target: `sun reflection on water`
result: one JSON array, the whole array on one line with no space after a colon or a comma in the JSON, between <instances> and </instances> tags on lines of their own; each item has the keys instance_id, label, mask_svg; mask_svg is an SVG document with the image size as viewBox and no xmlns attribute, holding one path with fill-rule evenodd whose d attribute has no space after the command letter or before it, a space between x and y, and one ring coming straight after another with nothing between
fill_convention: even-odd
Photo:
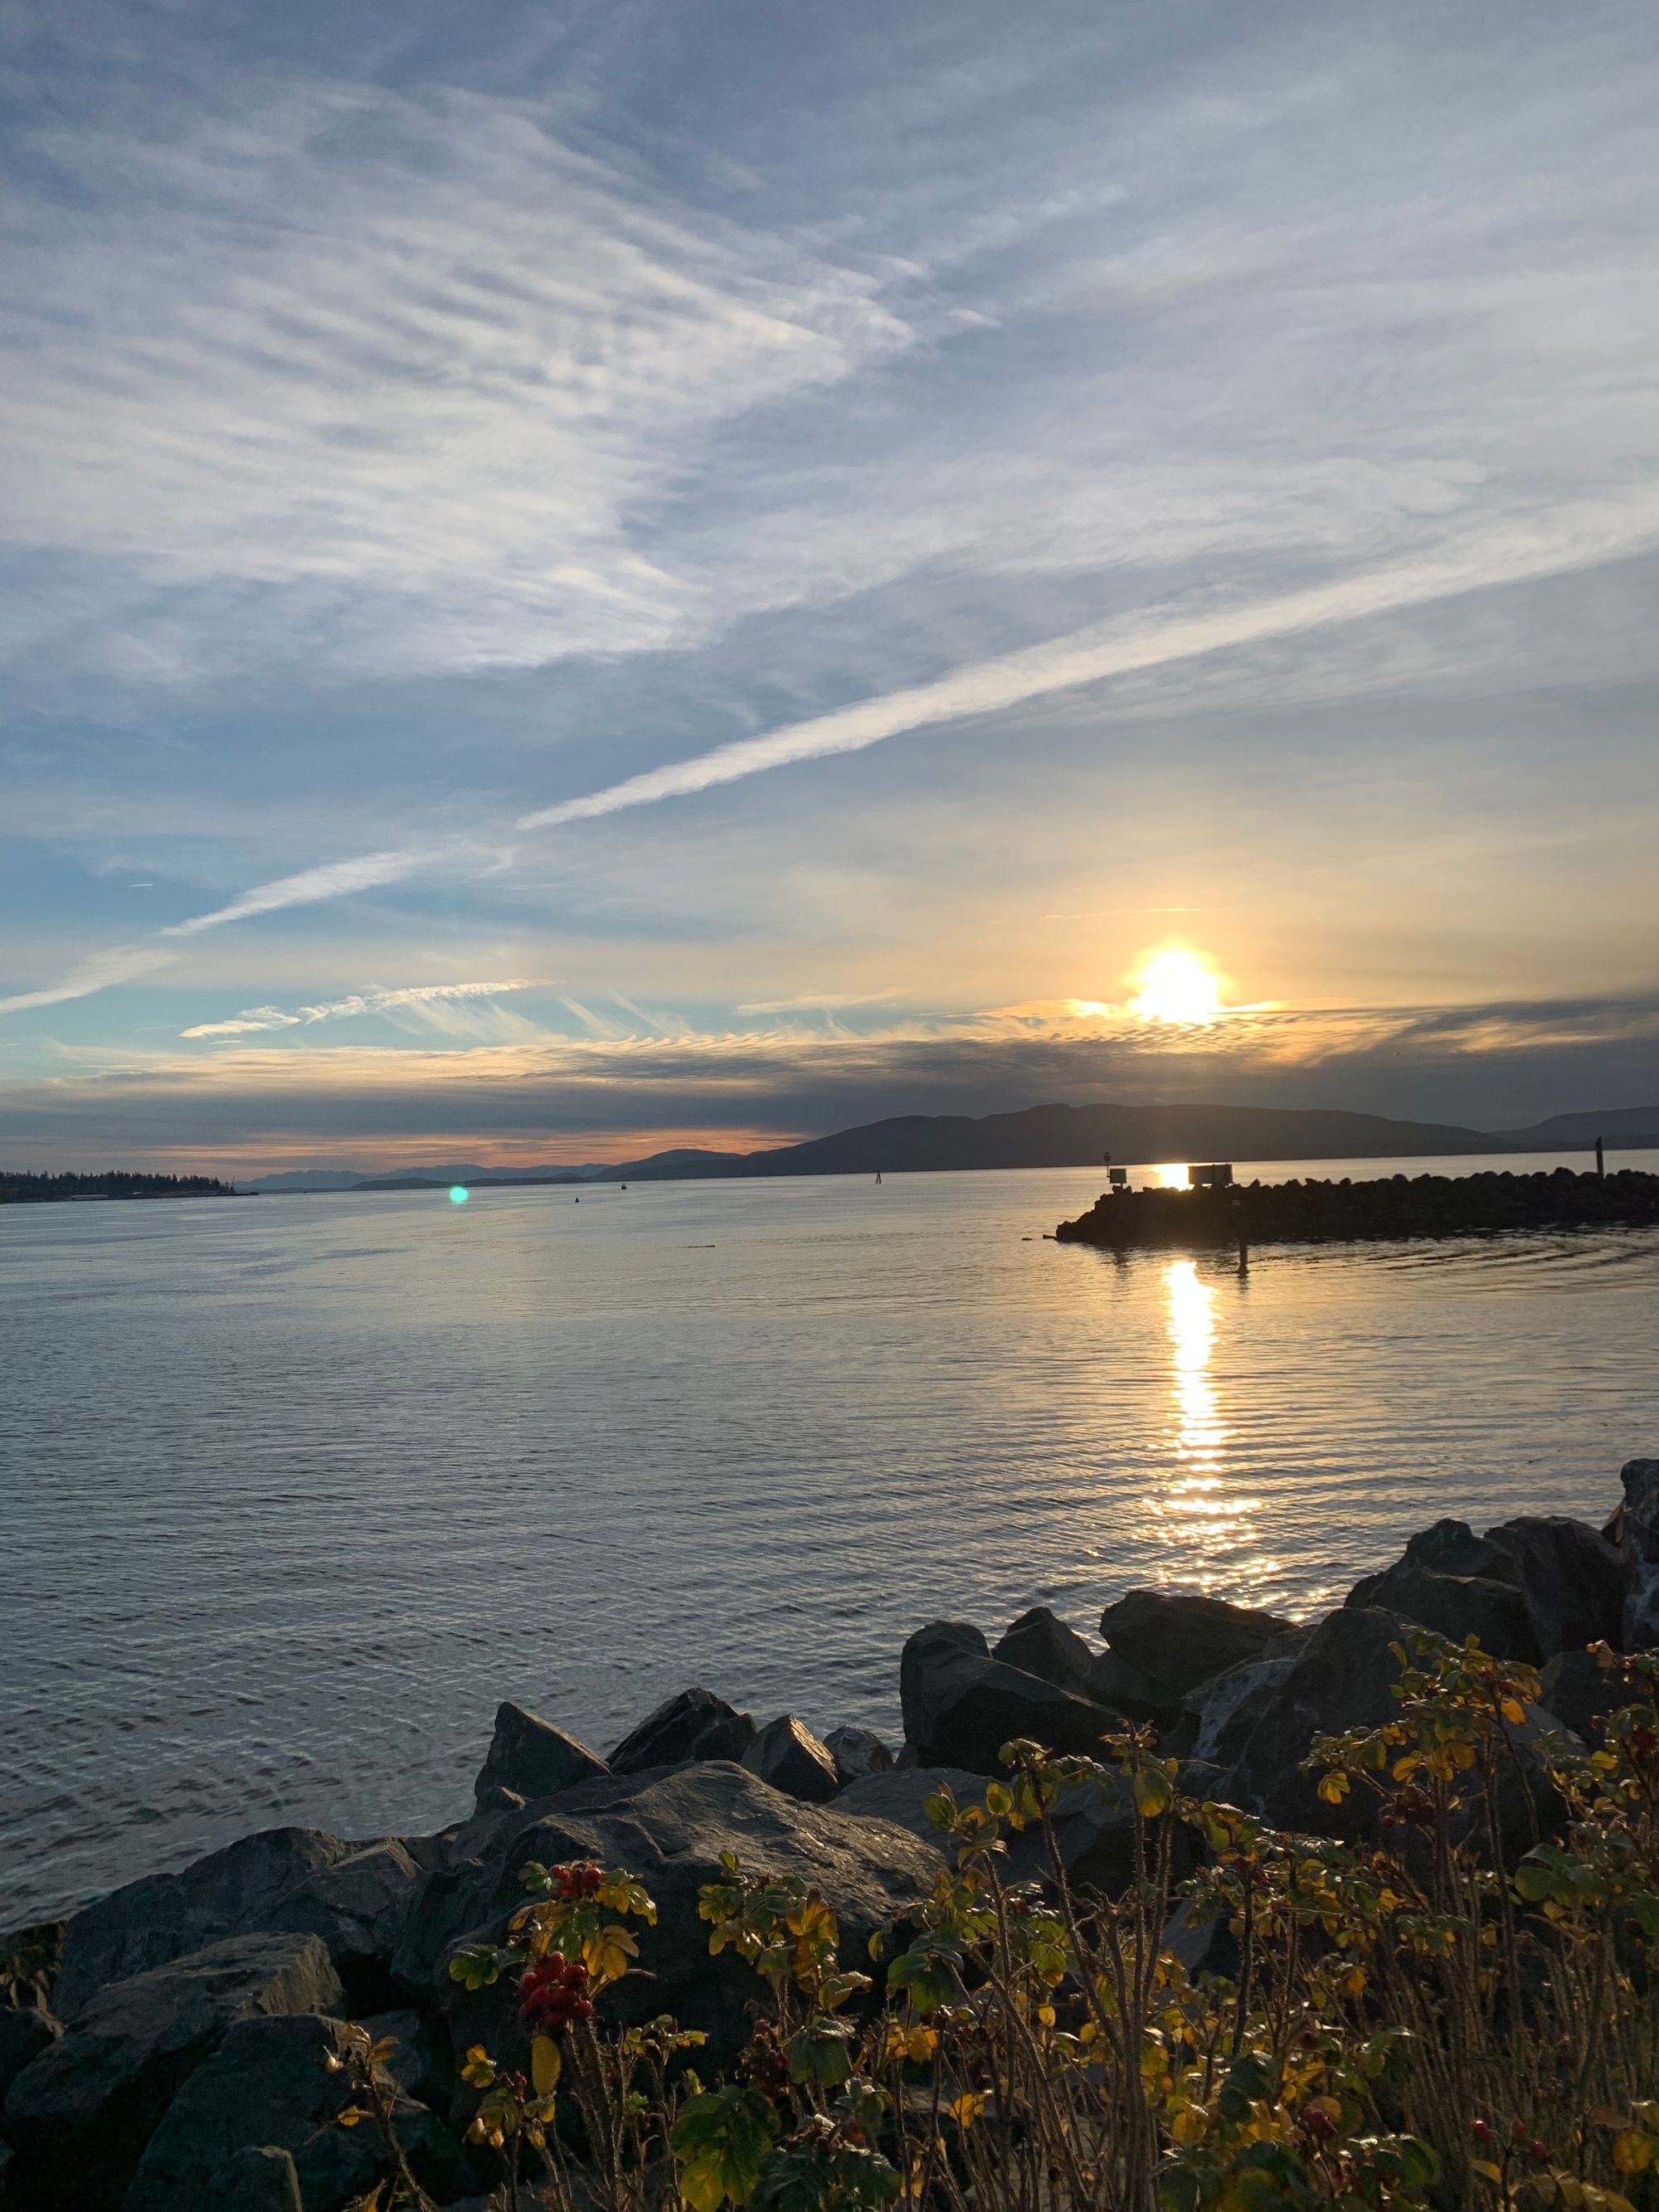
<instances>
[{"instance_id":1,"label":"sun reflection on water","mask_svg":"<svg viewBox=\"0 0 1659 2212\"><path fill-rule=\"evenodd\" d=\"M1218 1289L1201 1281L1193 1260L1175 1260L1163 1268L1168 1332L1172 1349L1173 1447L1177 1469L1165 1490L1161 1506L1178 1532L1200 1554L1190 1578L1206 1586L1224 1582L1228 1575L1223 1554L1231 1553L1244 1537L1260 1501L1228 1492L1225 1463L1228 1431L1212 1365L1218 1333Z\"/></svg>"}]
</instances>

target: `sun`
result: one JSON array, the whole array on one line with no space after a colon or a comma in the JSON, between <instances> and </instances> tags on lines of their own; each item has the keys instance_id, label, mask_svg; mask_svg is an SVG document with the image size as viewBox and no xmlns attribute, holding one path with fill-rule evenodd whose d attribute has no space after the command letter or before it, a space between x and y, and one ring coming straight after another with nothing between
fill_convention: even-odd
<instances>
[{"instance_id":1,"label":"sun","mask_svg":"<svg viewBox=\"0 0 1659 2212\"><path fill-rule=\"evenodd\" d=\"M1219 981L1193 953L1179 949L1168 949L1154 957L1141 973L1142 989L1130 1002L1131 1010L1143 1019L1172 1024L1206 1024L1214 1021L1220 1012Z\"/></svg>"}]
</instances>

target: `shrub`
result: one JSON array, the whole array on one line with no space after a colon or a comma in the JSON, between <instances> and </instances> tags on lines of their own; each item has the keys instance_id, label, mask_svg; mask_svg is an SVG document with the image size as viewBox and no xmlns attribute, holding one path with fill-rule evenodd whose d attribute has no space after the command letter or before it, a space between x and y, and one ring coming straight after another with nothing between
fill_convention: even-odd
<instances>
[{"instance_id":1,"label":"shrub","mask_svg":"<svg viewBox=\"0 0 1659 2212\"><path fill-rule=\"evenodd\" d=\"M1309 1763L1328 1802L1366 1802L1374 1843L1285 1835L1230 1807L1189 1797L1148 1729L1105 1737L1099 1763L1013 1742L979 1804L939 1794L928 1811L952 1849L926 1908L872 1941L873 1976L842 1966L836 1917L810 1887L750 1872L732 1856L701 1899L711 1952L735 1951L757 1974L755 2030L732 2078L705 2084L694 2066L702 2039L666 2019L617 2032L604 2024L605 1991L635 1968L635 1927L654 1919L653 1901L626 1872L582 1865L526 1870L532 1893L501 1946L468 1946L449 1970L472 1989L509 1981L532 2039L527 2076L473 2049L464 2071L480 2097L471 2134L502 2157L501 2203L576 2212L868 2212L893 2203L963 2212L1443 2212L1465 2207L1652 2212L1659 2199L1659 1657L1616 1660L1632 1696L1595 1750L1519 1739L1538 1687L1530 1672L1416 1631L1398 1652L1397 1717L1381 1729L1317 1742ZM1091 1795L1132 1808L1133 1877L1119 1898L1077 1893L1066 1876L1054 1820ZM1188 1973L1165 1940L1174 1911L1231 1938L1230 1973ZM1507 1808L1551 1793L1554 1825L1505 1869ZM1025 1830L1046 1840L1048 1875L1041 1884L1008 1879L1008 1835ZM1200 1871L1176 1879L1181 1829L1198 1832ZM385 2202L423 2202L403 2173Z\"/></svg>"}]
</instances>

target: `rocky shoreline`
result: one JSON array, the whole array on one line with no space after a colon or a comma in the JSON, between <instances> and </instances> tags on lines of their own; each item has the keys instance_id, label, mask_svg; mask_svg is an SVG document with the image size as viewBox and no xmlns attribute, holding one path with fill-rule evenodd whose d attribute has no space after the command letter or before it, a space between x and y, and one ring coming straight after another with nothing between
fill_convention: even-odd
<instances>
[{"instance_id":1,"label":"rocky shoreline","mask_svg":"<svg viewBox=\"0 0 1659 2212\"><path fill-rule=\"evenodd\" d=\"M1026 1613L992 1645L975 1626L934 1621L908 1638L899 1662L905 1739L898 1751L851 1727L818 1737L791 1714L763 1724L701 1686L671 1698L605 1755L516 1705L500 1707L468 1813L438 1833L352 1840L291 1826L248 1837L176 1875L143 1876L57 1924L0 1939L0 2203L9 2212L232 2212L263 2204L339 2212L382 2177L373 2130L339 2126L347 2022L394 2040L398 2131L422 2185L441 2205L482 2205L495 2174L464 2136L477 2100L459 2069L471 2045L501 2035L499 1994L469 1988L448 1971L463 1944L501 1941L529 1862L629 1867L662 1908L611 2010L623 2026L668 2013L708 2035L710 2065L727 2061L744 2035L750 1984L732 1956L711 1957L696 1912L699 1889L721 1878L721 1854L816 1887L838 1916L847 1950L861 1958L870 1933L928 1896L945 1860L925 1802L946 1784L963 1800L983 1791L1011 1738L1088 1756L1125 1723L1151 1724L1193 1794L1238 1805L1281 1828L1360 1838L1370 1814L1319 1796L1303 1765L1315 1735L1379 1725L1392 1715L1396 1647L1414 1625L1540 1671L1539 1699L1513 1727L1516 1855L1549 1817L1527 1750L1548 1729L1590 1742L1622 1691L1587 1646L1630 1652L1659 1646L1659 1458L1622 1469L1623 1499L1604 1528L1563 1516L1523 1516L1480 1534L1456 1520L1439 1521L1319 1621L1301 1624L1185 1589L1132 1589L1104 1607L1099 1649L1042 1607ZM1136 1831L1133 1808L1093 1790L1059 1805L1054 1839L1073 1883L1115 1893L1130 1876ZM1172 1921L1165 1939L1192 1970L1224 1966L1225 1930ZM1023 1836L1012 1871L1042 1879L1036 1838Z\"/></svg>"},{"instance_id":2,"label":"rocky shoreline","mask_svg":"<svg viewBox=\"0 0 1659 2212\"><path fill-rule=\"evenodd\" d=\"M1213 1248L1264 1243L1448 1237L1509 1231L1659 1224L1659 1176L1629 1169L1605 1176L1563 1169L1529 1174L1485 1170L1462 1176L1395 1175L1371 1179L1310 1180L1188 1189L1118 1189L1103 1194L1085 1215L1059 1224L1055 1239L1109 1249Z\"/></svg>"}]
</instances>

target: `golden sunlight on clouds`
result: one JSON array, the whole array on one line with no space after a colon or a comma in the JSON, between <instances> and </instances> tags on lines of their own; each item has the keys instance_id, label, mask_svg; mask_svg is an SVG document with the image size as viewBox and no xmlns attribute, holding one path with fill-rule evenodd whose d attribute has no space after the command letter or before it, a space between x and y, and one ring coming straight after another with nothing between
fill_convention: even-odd
<instances>
[{"instance_id":1,"label":"golden sunlight on clouds","mask_svg":"<svg viewBox=\"0 0 1659 2212\"><path fill-rule=\"evenodd\" d=\"M1141 991L1130 1001L1131 1010L1144 1020L1183 1025L1211 1024L1221 1012L1219 981L1193 952L1170 947L1153 957L1140 974Z\"/></svg>"}]
</instances>

